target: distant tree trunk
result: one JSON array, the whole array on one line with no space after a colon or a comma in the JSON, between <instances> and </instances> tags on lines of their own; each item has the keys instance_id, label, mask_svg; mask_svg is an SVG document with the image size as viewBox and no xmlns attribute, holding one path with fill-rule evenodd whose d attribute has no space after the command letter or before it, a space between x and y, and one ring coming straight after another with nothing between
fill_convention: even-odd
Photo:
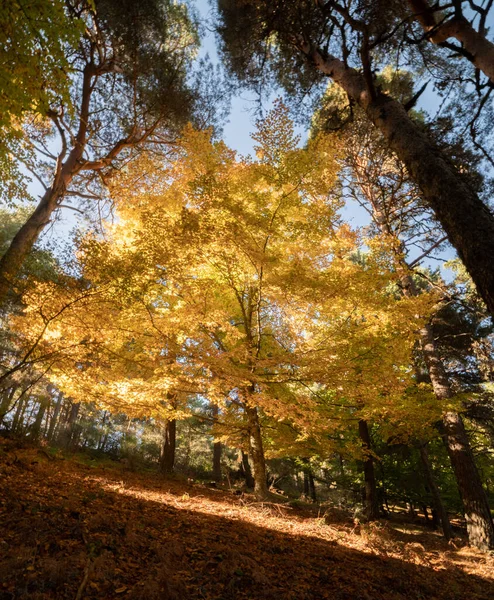
<instances>
[{"instance_id":1,"label":"distant tree trunk","mask_svg":"<svg viewBox=\"0 0 494 600\"><path fill-rule=\"evenodd\" d=\"M375 520L379 518L379 505L375 478L374 465L374 460L370 452L371 448L371 441L367 421L361 419L359 422L359 435L361 440L364 453L364 457L363 461L364 467L365 496L364 501L364 513L367 519L371 520Z\"/></svg>"},{"instance_id":2,"label":"distant tree trunk","mask_svg":"<svg viewBox=\"0 0 494 600\"><path fill-rule=\"evenodd\" d=\"M317 497L315 484L314 477L312 471L309 471L309 492L310 496L313 501L313 502L317 502Z\"/></svg>"},{"instance_id":3,"label":"distant tree trunk","mask_svg":"<svg viewBox=\"0 0 494 600\"><path fill-rule=\"evenodd\" d=\"M468 438L461 416L456 412L448 411L443 416L439 429L450 458L464 507L468 536L470 544L482 550L494 549L494 526L491 515L486 494L483 488L470 446ZM451 398L453 394L446 371L437 351L431 326L427 325L420 332L423 353L435 395L438 399L446 401Z\"/></svg>"},{"instance_id":4,"label":"distant tree trunk","mask_svg":"<svg viewBox=\"0 0 494 600\"><path fill-rule=\"evenodd\" d=\"M343 457L341 454L338 454L338 462L339 466L340 476L342 479L343 480L345 476L344 466L344 462Z\"/></svg>"},{"instance_id":5,"label":"distant tree trunk","mask_svg":"<svg viewBox=\"0 0 494 600\"><path fill-rule=\"evenodd\" d=\"M255 485L254 476L253 478L252 471L250 465L249 459L249 455L243 451L241 451L241 468L242 474L245 479L246 486L253 489Z\"/></svg>"},{"instance_id":6,"label":"distant tree trunk","mask_svg":"<svg viewBox=\"0 0 494 600\"><path fill-rule=\"evenodd\" d=\"M108 433L105 427L107 420L109 417L109 413L106 411L104 411L103 415L102 424L101 422L102 429L101 433L100 433L97 445L97 450L100 451L104 452L104 449L107 441L108 435Z\"/></svg>"},{"instance_id":7,"label":"distant tree trunk","mask_svg":"<svg viewBox=\"0 0 494 600\"><path fill-rule=\"evenodd\" d=\"M428 512L427 505L424 503L421 504L423 515L424 513L424 517L426 525L429 523L430 518Z\"/></svg>"},{"instance_id":8,"label":"distant tree trunk","mask_svg":"<svg viewBox=\"0 0 494 600\"><path fill-rule=\"evenodd\" d=\"M39 408L34 422L30 427L32 434L33 439L39 439L41 431L41 427L42 423L47 407L47 399L44 398L39 401Z\"/></svg>"},{"instance_id":9,"label":"distant tree trunk","mask_svg":"<svg viewBox=\"0 0 494 600\"><path fill-rule=\"evenodd\" d=\"M266 476L266 470L261 431L257 408L245 405L244 409L247 417L249 430L249 446L250 450L249 454L252 460L254 472L254 491L256 496L260 499L266 499L268 495Z\"/></svg>"},{"instance_id":10,"label":"distant tree trunk","mask_svg":"<svg viewBox=\"0 0 494 600\"><path fill-rule=\"evenodd\" d=\"M216 441L213 445L213 464L212 473L214 481L221 481L222 478L221 467L222 445L220 441ZM212 408L212 413L213 419L216 423L219 413L219 407L213 403Z\"/></svg>"},{"instance_id":11,"label":"distant tree trunk","mask_svg":"<svg viewBox=\"0 0 494 600\"><path fill-rule=\"evenodd\" d=\"M176 419L169 419L165 421L163 429L163 441L160 462L160 469L161 473L166 474L173 472L175 460L176 440Z\"/></svg>"},{"instance_id":12,"label":"distant tree trunk","mask_svg":"<svg viewBox=\"0 0 494 600\"><path fill-rule=\"evenodd\" d=\"M313 473L308 459L303 459L304 465L305 465L304 470L304 494L307 498L311 498L313 502L317 502L317 498Z\"/></svg>"},{"instance_id":13,"label":"distant tree trunk","mask_svg":"<svg viewBox=\"0 0 494 600\"><path fill-rule=\"evenodd\" d=\"M434 522L434 511L436 515L436 518L440 520L445 539L449 541L453 536L448 514L443 502L435 479L426 444L420 442L419 450L425 477L427 484L432 496L433 512L433 524Z\"/></svg>"},{"instance_id":14,"label":"distant tree trunk","mask_svg":"<svg viewBox=\"0 0 494 600\"><path fill-rule=\"evenodd\" d=\"M221 442L215 442L213 446L213 471L212 469L213 480L218 481L222 481L221 462L222 450L222 446Z\"/></svg>"},{"instance_id":15,"label":"distant tree trunk","mask_svg":"<svg viewBox=\"0 0 494 600\"><path fill-rule=\"evenodd\" d=\"M4 391L2 395L2 399L0 403L0 424L2 423L5 416L9 411L12 401L14 395L17 388L14 386Z\"/></svg>"},{"instance_id":16,"label":"distant tree trunk","mask_svg":"<svg viewBox=\"0 0 494 600\"><path fill-rule=\"evenodd\" d=\"M17 401L17 406L16 411L13 418L11 429L12 432L17 433L19 432L21 426L24 413L28 402L28 398L24 398L21 394Z\"/></svg>"},{"instance_id":17,"label":"distant tree trunk","mask_svg":"<svg viewBox=\"0 0 494 600\"><path fill-rule=\"evenodd\" d=\"M74 431L74 426L77 420L80 408L80 403L70 403L68 407L66 418L59 432L58 441L61 446L67 450L71 449L73 435Z\"/></svg>"}]
</instances>

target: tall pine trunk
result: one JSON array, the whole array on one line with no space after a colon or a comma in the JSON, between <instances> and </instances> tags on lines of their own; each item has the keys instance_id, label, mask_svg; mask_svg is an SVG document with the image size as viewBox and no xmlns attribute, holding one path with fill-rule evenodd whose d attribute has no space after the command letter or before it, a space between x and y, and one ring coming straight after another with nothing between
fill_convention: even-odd
<instances>
[{"instance_id":1,"label":"tall pine trunk","mask_svg":"<svg viewBox=\"0 0 494 600\"><path fill-rule=\"evenodd\" d=\"M461 416L457 412L447 411L443 416L439 429L449 455L463 503L467 529L470 544L484 550L494 549L494 526L490 511L486 494L483 488L466 432ZM448 401L453 395L446 371L437 351L431 326L427 325L420 332L423 353L435 395L439 400Z\"/></svg>"},{"instance_id":2,"label":"tall pine trunk","mask_svg":"<svg viewBox=\"0 0 494 600\"><path fill-rule=\"evenodd\" d=\"M176 442L176 419L169 419L165 421L163 429L163 438L161 455L160 460L160 469L161 473L166 474L173 472L175 460Z\"/></svg>"},{"instance_id":3,"label":"tall pine trunk","mask_svg":"<svg viewBox=\"0 0 494 600\"><path fill-rule=\"evenodd\" d=\"M349 98L361 106L369 119L382 134L389 146L404 164L412 179L418 184L425 199L428 203L473 280L490 313L494 313L494 215L445 155L437 148L424 132L422 127L410 117L402 104L383 92L371 93L362 74L335 57L318 50L310 44L298 41L298 47L316 69L329 77L348 94Z\"/></svg>"}]
</instances>

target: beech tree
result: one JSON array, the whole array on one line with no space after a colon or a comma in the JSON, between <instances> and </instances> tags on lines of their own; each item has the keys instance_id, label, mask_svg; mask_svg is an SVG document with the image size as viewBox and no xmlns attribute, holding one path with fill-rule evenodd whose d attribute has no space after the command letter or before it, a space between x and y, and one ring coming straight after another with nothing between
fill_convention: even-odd
<instances>
[{"instance_id":1,"label":"beech tree","mask_svg":"<svg viewBox=\"0 0 494 600\"><path fill-rule=\"evenodd\" d=\"M257 89L265 82L277 82L292 96L302 97L328 77L344 90L351 105L359 105L368 119L381 133L389 147L403 163L461 258L490 311L494 312L494 273L491 267L494 256L494 216L482 200L474 185L422 125L407 112L408 105L378 86L377 72L393 60L391 56L403 48L409 49L411 45L397 43L398 30L402 24L402 13L396 10L395 3L374 4L308 0L296 3L235 0L221 0L218 4L219 23L218 28L222 41L225 60L231 71L243 82Z\"/></svg>"},{"instance_id":2,"label":"beech tree","mask_svg":"<svg viewBox=\"0 0 494 600\"><path fill-rule=\"evenodd\" d=\"M222 143L211 144L208 133L188 130L180 141L181 152L167 164L145 155L127 166L112 183L111 192L121 219L108 229L108 242L89 235L79 249L84 279L66 291L40 286L25 297L27 312L38 322L29 327L29 319L19 318L27 348L38 342L33 357L54 356L51 380L71 397L95 401L99 406L137 416L165 417L170 423L186 413L186 395L202 393L232 416L253 462L256 494L264 498L267 493L262 422L266 417L295 426L304 435L321 436L359 419L387 418L396 422L415 414L420 426L431 416L424 392L421 401L406 392L412 374L408 367L418 313L426 312L430 302L426 296L398 301L387 289L396 278L387 247L369 240L365 260L354 259L361 242L357 234L338 222L339 196L328 192L328 181L336 180L335 144L325 136L314 138L305 149L298 148L293 128L281 103L260 124L255 135L257 158L240 160ZM320 402L318 390L327 390L327 401Z\"/></svg>"}]
</instances>

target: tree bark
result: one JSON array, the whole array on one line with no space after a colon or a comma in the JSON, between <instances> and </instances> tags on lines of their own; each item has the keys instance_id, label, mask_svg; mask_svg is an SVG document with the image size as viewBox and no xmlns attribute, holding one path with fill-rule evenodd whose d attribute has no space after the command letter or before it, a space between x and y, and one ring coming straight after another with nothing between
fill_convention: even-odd
<instances>
[{"instance_id":1,"label":"tree bark","mask_svg":"<svg viewBox=\"0 0 494 600\"><path fill-rule=\"evenodd\" d=\"M313 502L317 502L317 497L314 478L312 471L313 470L309 470L308 474L309 482L309 494Z\"/></svg>"},{"instance_id":2,"label":"tree bark","mask_svg":"<svg viewBox=\"0 0 494 600\"><path fill-rule=\"evenodd\" d=\"M303 475L303 494L307 500L309 497L309 478L308 471L304 468Z\"/></svg>"},{"instance_id":3,"label":"tree bark","mask_svg":"<svg viewBox=\"0 0 494 600\"><path fill-rule=\"evenodd\" d=\"M28 398L24 399L22 395L17 400L18 403L16 411L13 418L11 429L12 432L17 433L21 422L28 399Z\"/></svg>"},{"instance_id":4,"label":"tree bark","mask_svg":"<svg viewBox=\"0 0 494 600\"><path fill-rule=\"evenodd\" d=\"M368 520L375 520L379 518L379 504L376 485L374 467L374 459L370 452L371 448L371 441L367 421L361 419L358 424L359 434L362 444L362 448L364 452L364 457L363 461L364 467L365 496L364 505L364 514Z\"/></svg>"},{"instance_id":5,"label":"tree bark","mask_svg":"<svg viewBox=\"0 0 494 600\"><path fill-rule=\"evenodd\" d=\"M311 498L313 502L317 502L317 496L315 487L315 483L313 473L310 464L309 460L307 458L303 460L304 466L304 494L307 498Z\"/></svg>"},{"instance_id":6,"label":"tree bark","mask_svg":"<svg viewBox=\"0 0 494 600\"><path fill-rule=\"evenodd\" d=\"M168 474L173 472L175 460L176 440L176 419L169 419L165 421L163 429L163 441L160 462L160 471L164 474Z\"/></svg>"},{"instance_id":7,"label":"tree bark","mask_svg":"<svg viewBox=\"0 0 494 600\"><path fill-rule=\"evenodd\" d=\"M252 472L250 465L249 459L249 455L243 451L241 451L241 466L242 474L245 479L246 487L253 489L255 484L254 478Z\"/></svg>"},{"instance_id":8,"label":"tree bark","mask_svg":"<svg viewBox=\"0 0 494 600\"><path fill-rule=\"evenodd\" d=\"M455 39L460 42L469 60L494 83L494 44L472 26L468 20L462 16L454 16L442 22L437 23L436 14L431 8L427 0L409 0L409 4L416 18L422 27L428 40L435 44L440 45L450 38Z\"/></svg>"},{"instance_id":9,"label":"tree bark","mask_svg":"<svg viewBox=\"0 0 494 600\"><path fill-rule=\"evenodd\" d=\"M461 416L457 412L449 411L443 415L442 421L438 427L447 449L453 468L464 507L467 530L470 544L482 550L494 549L494 526L490 511L486 494L483 488L470 446L468 438ZM448 401L453 395L446 372L437 352L431 326L427 325L420 332L423 354L429 373L434 392L438 399Z\"/></svg>"},{"instance_id":10,"label":"tree bark","mask_svg":"<svg viewBox=\"0 0 494 600\"><path fill-rule=\"evenodd\" d=\"M83 74L79 126L74 142L74 146L68 155L66 161L62 163L67 149L63 148L57 162L52 183L42 196L35 210L15 236L7 250L0 260L0 306L3 305L25 259L43 230L49 222L52 214L56 210L74 177L82 170L84 165L83 154L86 145L90 103L95 67L92 62L85 66Z\"/></svg>"},{"instance_id":11,"label":"tree bark","mask_svg":"<svg viewBox=\"0 0 494 600\"><path fill-rule=\"evenodd\" d=\"M443 417L441 433L453 467L464 506L468 534L470 543L482 549L490 548L494 542L494 531L486 494L483 489L461 418L458 413L448 412ZM428 325L421 329L419 334L423 355L435 394L439 401L443 402L453 396L448 377L441 359L438 354L431 327ZM401 278L403 294L409 297L416 296L418 292L411 275L405 272ZM446 523L448 515L439 507L440 499L436 486L435 509L443 524L443 530L446 538L451 535L451 530ZM381 213L375 208L376 221L383 232L387 233L386 226ZM435 484L430 484L431 492L434 496Z\"/></svg>"},{"instance_id":12,"label":"tree bark","mask_svg":"<svg viewBox=\"0 0 494 600\"><path fill-rule=\"evenodd\" d=\"M362 107L370 120L382 134L390 147L404 164L410 175L419 186L425 199L431 207L474 282L490 312L494 314L494 223L494 216L451 163L429 139L418 124L412 120L401 103L381 92L371 93L362 74L335 57L320 52L308 43L299 42L299 48L317 69L328 76L348 94L350 98Z\"/></svg>"},{"instance_id":13,"label":"tree bark","mask_svg":"<svg viewBox=\"0 0 494 600\"><path fill-rule=\"evenodd\" d=\"M217 481L221 481L222 478L221 467L222 445L220 441L216 441L213 445L213 461L212 470L213 480ZM213 403L212 408L212 415L215 422L218 417L219 411L219 407Z\"/></svg>"},{"instance_id":14,"label":"tree bark","mask_svg":"<svg viewBox=\"0 0 494 600\"><path fill-rule=\"evenodd\" d=\"M449 541L453 536L448 514L445 507L440 494L429 458L426 443L420 443L419 450L425 477L427 484L432 496L432 502L434 510L441 523L442 528L445 539Z\"/></svg>"},{"instance_id":15,"label":"tree bark","mask_svg":"<svg viewBox=\"0 0 494 600\"><path fill-rule=\"evenodd\" d=\"M39 439L40 435L42 422L47 408L47 400L43 398L40 402L38 411L34 422L30 428L32 433L33 439Z\"/></svg>"},{"instance_id":16,"label":"tree bark","mask_svg":"<svg viewBox=\"0 0 494 600\"><path fill-rule=\"evenodd\" d=\"M17 388L13 386L13 387L8 389L4 391L2 395L2 399L0 403L0 423L1 425L5 416L9 411L12 401L14 395Z\"/></svg>"},{"instance_id":17,"label":"tree bark","mask_svg":"<svg viewBox=\"0 0 494 600\"><path fill-rule=\"evenodd\" d=\"M80 403L71 403L68 409L67 417L60 430L58 437L58 441L61 446L67 450L71 448L74 425L78 416L80 407Z\"/></svg>"},{"instance_id":18,"label":"tree bark","mask_svg":"<svg viewBox=\"0 0 494 600\"><path fill-rule=\"evenodd\" d=\"M260 499L266 499L268 495L265 460L262 440L261 431L257 408L253 407L245 406L245 412L247 417L249 432L249 446L250 450L249 454L252 460L254 473L254 491L256 496Z\"/></svg>"},{"instance_id":19,"label":"tree bark","mask_svg":"<svg viewBox=\"0 0 494 600\"><path fill-rule=\"evenodd\" d=\"M48 441L52 441L54 437L55 431L59 416L62 404L63 394L59 392L51 419L50 420L49 428L47 433L47 437Z\"/></svg>"}]
</instances>

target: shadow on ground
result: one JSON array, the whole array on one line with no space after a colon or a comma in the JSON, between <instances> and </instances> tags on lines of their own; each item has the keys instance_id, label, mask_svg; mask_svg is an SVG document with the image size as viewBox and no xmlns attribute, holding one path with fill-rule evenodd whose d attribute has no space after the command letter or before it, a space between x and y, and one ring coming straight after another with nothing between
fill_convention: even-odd
<instances>
[{"instance_id":1,"label":"shadow on ground","mask_svg":"<svg viewBox=\"0 0 494 600\"><path fill-rule=\"evenodd\" d=\"M494 597L492 580L466 573L457 567L444 570L348 548L340 543L309 536L290 534L242 520L242 511L232 509L231 517L213 515L191 508L188 489L176 482L154 483L140 492L134 481L129 489L119 473L104 472L65 461L49 461L43 457L15 459L6 451L1 458L0 501L1 514L0 571L0 600L82 599L175 600L201 599L334 600L489 600ZM201 500L205 508L212 499L220 503L220 494L205 490ZM150 488L156 499L148 498Z\"/></svg>"}]
</instances>

